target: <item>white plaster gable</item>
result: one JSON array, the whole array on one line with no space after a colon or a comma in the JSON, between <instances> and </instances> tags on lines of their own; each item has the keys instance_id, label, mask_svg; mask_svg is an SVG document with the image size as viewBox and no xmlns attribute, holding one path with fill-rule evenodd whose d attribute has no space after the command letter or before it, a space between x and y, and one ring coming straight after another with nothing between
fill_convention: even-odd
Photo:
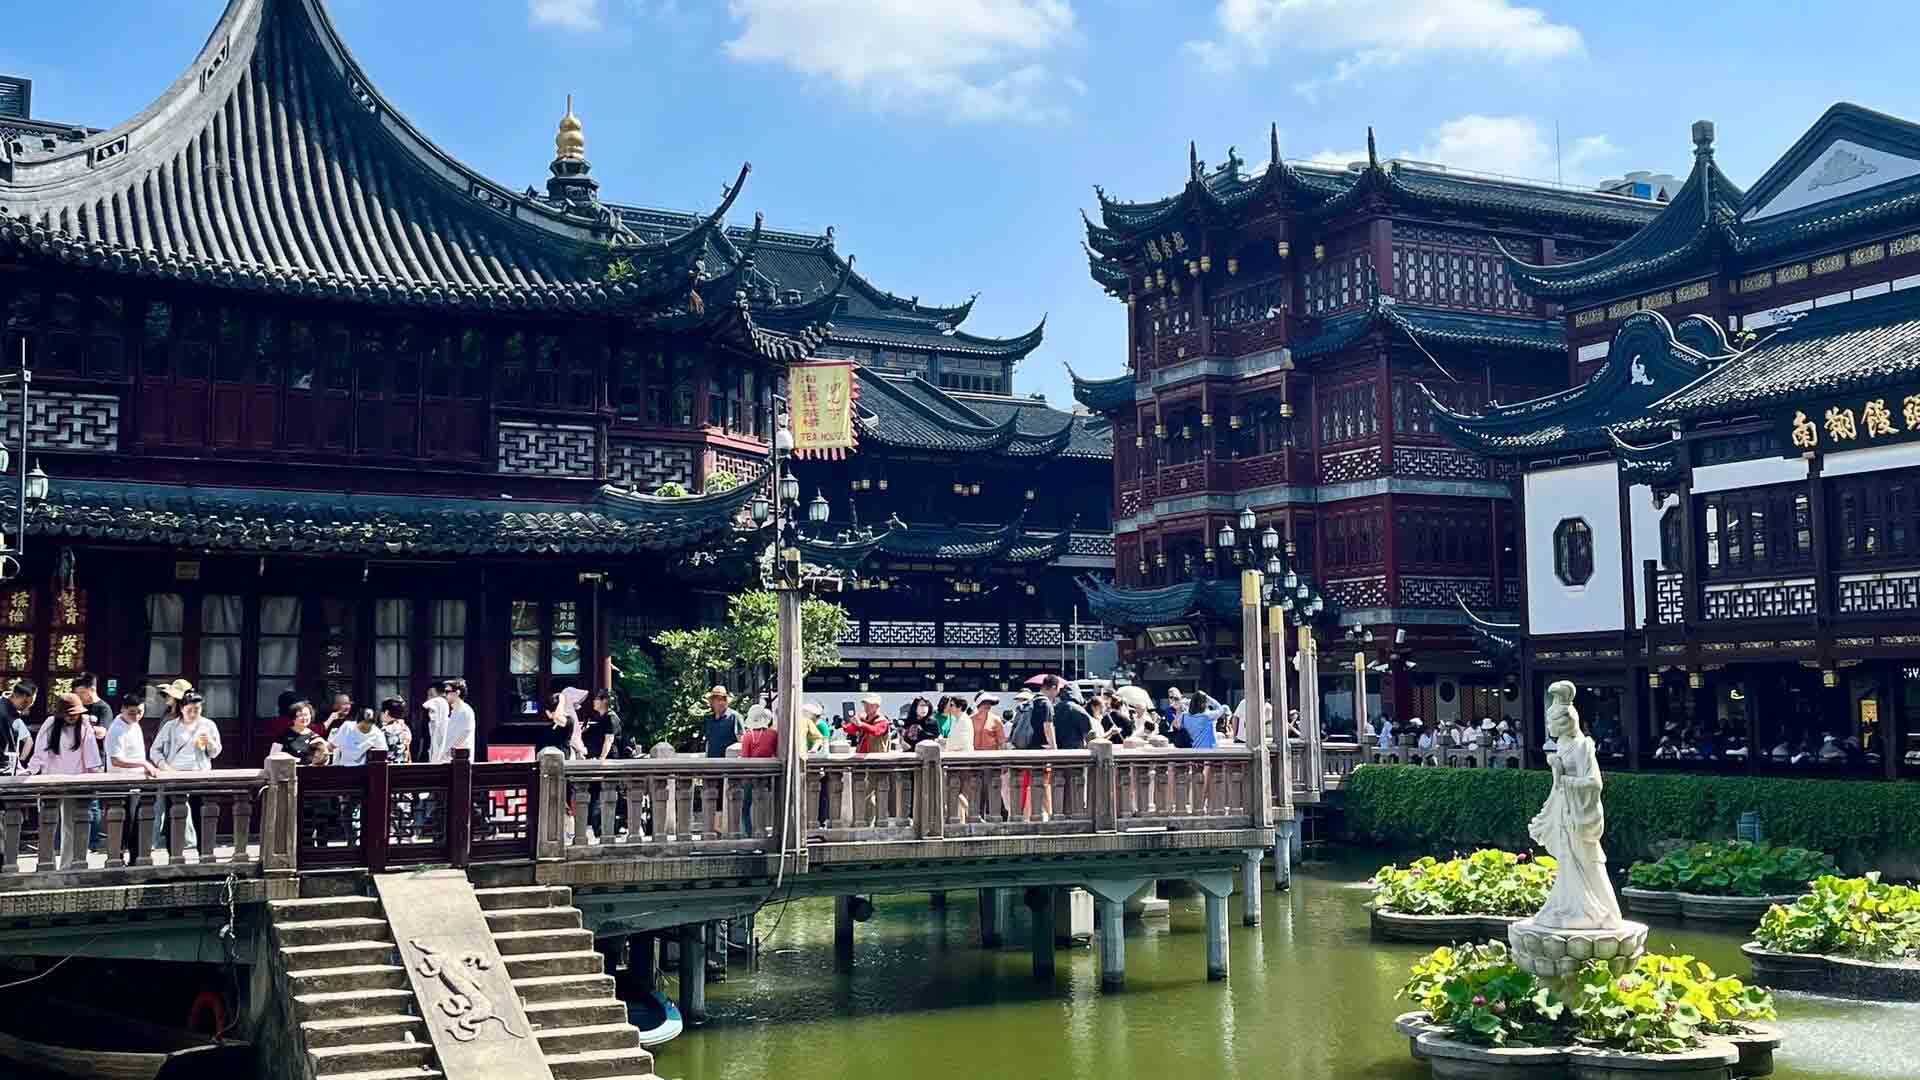
<instances>
[{"instance_id":1,"label":"white plaster gable","mask_svg":"<svg viewBox=\"0 0 1920 1080\"><path fill-rule=\"evenodd\" d=\"M1920 175L1920 161L1841 138L1835 140L1814 159L1812 163L1763 205L1748 211L1744 220L1752 221L1794 212L1830 200Z\"/></svg>"}]
</instances>

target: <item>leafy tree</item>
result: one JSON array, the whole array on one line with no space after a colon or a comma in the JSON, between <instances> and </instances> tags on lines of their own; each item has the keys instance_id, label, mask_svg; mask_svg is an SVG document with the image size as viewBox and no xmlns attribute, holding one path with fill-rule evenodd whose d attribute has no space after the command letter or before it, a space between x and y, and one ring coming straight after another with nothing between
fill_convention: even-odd
<instances>
[{"instance_id":1,"label":"leafy tree","mask_svg":"<svg viewBox=\"0 0 1920 1080\"><path fill-rule=\"evenodd\" d=\"M681 747L698 732L707 709L706 692L717 683L729 686L744 698L773 688L776 678L778 596L769 590L751 590L729 597L726 621L720 626L662 631L652 639L661 659L654 684L627 689L623 673L622 693L647 693L660 709L659 735L645 744L649 746L662 739ZM832 602L808 597L802 604L802 674L839 664L838 643L851 622L843 607Z\"/></svg>"}]
</instances>

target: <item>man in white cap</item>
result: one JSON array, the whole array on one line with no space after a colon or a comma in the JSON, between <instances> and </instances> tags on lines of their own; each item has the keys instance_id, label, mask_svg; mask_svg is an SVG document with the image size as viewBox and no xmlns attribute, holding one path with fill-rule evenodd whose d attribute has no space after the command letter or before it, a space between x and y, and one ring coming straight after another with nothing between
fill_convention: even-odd
<instances>
[{"instance_id":1,"label":"man in white cap","mask_svg":"<svg viewBox=\"0 0 1920 1080\"><path fill-rule=\"evenodd\" d=\"M878 694L869 693L862 697L862 712L845 723L844 729L850 740L854 740L856 751L863 754L885 752L890 748L889 742L893 724L881 713L882 703Z\"/></svg>"}]
</instances>

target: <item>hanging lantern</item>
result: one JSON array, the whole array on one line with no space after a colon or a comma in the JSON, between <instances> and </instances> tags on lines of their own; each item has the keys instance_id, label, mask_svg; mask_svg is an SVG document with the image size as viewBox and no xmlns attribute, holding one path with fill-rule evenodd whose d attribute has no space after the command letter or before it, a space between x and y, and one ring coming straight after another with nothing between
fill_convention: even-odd
<instances>
[{"instance_id":1,"label":"hanging lantern","mask_svg":"<svg viewBox=\"0 0 1920 1080\"><path fill-rule=\"evenodd\" d=\"M1155 437L1163 439L1167 437L1167 429L1164 422L1156 422L1153 429Z\"/></svg>"},{"instance_id":2,"label":"hanging lantern","mask_svg":"<svg viewBox=\"0 0 1920 1080\"><path fill-rule=\"evenodd\" d=\"M952 493L957 496L963 496L966 492L966 485L956 481L952 486Z\"/></svg>"},{"instance_id":3,"label":"hanging lantern","mask_svg":"<svg viewBox=\"0 0 1920 1080\"><path fill-rule=\"evenodd\" d=\"M1181 294L1181 287L1179 281L1176 279L1170 283L1169 287L1172 294L1177 297Z\"/></svg>"},{"instance_id":4,"label":"hanging lantern","mask_svg":"<svg viewBox=\"0 0 1920 1080\"><path fill-rule=\"evenodd\" d=\"M1824 687L1829 689L1836 688L1838 684L1837 670L1827 669L1822 671L1822 683Z\"/></svg>"},{"instance_id":5,"label":"hanging lantern","mask_svg":"<svg viewBox=\"0 0 1920 1080\"><path fill-rule=\"evenodd\" d=\"M1650 670L1648 677L1648 684L1650 688L1658 689L1662 684L1662 678L1660 670Z\"/></svg>"},{"instance_id":6,"label":"hanging lantern","mask_svg":"<svg viewBox=\"0 0 1920 1080\"><path fill-rule=\"evenodd\" d=\"M1202 428L1210 428L1213 424L1213 417L1211 413L1202 414L1201 421Z\"/></svg>"},{"instance_id":7,"label":"hanging lantern","mask_svg":"<svg viewBox=\"0 0 1920 1080\"><path fill-rule=\"evenodd\" d=\"M1255 528L1257 523L1256 515L1250 507L1242 508L1238 516L1238 523L1241 531L1251 534Z\"/></svg>"},{"instance_id":8,"label":"hanging lantern","mask_svg":"<svg viewBox=\"0 0 1920 1080\"><path fill-rule=\"evenodd\" d=\"M1025 591L1026 595L1031 596L1037 595L1037 587L1032 583L1027 583L1025 586Z\"/></svg>"},{"instance_id":9,"label":"hanging lantern","mask_svg":"<svg viewBox=\"0 0 1920 1080\"><path fill-rule=\"evenodd\" d=\"M1035 501L1037 495L1036 490L1032 488L1029 488L1024 491L1024 497L1026 501L1030 502Z\"/></svg>"},{"instance_id":10,"label":"hanging lantern","mask_svg":"<svg viewBox=\"0 0 1920 1080\"><path fill-rule=\"evenodd\" d=\"M1325 245L1321 243L1316 243L1313 248L1313 256L1316 263L1324 261L1325 255Z\"/></svg>"},{"instance_id":11,"label":"hanging lantern","mask_svg":"<svg viewBox=\"0 0 1920 1080\"><path fill-rule=\"evenodd\" d=\"M1164 550L1156 553L1154 561L1157 568L1164 568L1167 564L1167 558Z\"/></svg>"},{"instance_id":12,"label":"hanging lantern","mask_svg":"<svg viewBox=\"0 0 1920 1080\"><path fill-rule=\"evenodd\" d=\"M1203 556L1205 563L1213 563L1215 558L1213 549L1209 548L1204 550Z\"/></svg>"},{"instance_id":13,"label":"hanging lantern","mask_svg":"<svg viewBox=\"0 0 1920 1080\"><path fill-rule=\"evenodd\" d=\"M1199 261L1199 265L1201 273L1210 273L1212 265L1210 255L1203 254Z\"/></svg>"},{"instance_id":14,"label":"hanging lantern","mask_svg":"<svg viewBox=\"0 0 1920 1080\"><path fill-rule=\"evenodd\" d=\"M1148 571L1148 563L1144 558L1138 561L1138 572L1144 576Z\"/></svg>"},{"instance_id":15,"label":"hanging lantern","mask_svg":"<svg viewBox=\"0 0 1920 1080\"><path fill-rule=\"evenodd\" d=\"M1281 260L1286 260L1290 259L1291 250L1289 240L1282 239L1276 242L1276 253Z\"/></svg>"},{"instance_id":16,"label":"hanging lantern","mask_svg":"<svg viewBox=\"0 0 1920 1080\"><path fill-rule=\"evenodd\" d=\"M1134 441L1135 449L1142 449L1145 445L1145 437L1140 435L1136 435Z\"/></svg>"},{"instance_id":17,"label":"hanging lantern","mask_svg":"<svg viewBox=\"0 0 1920 1080\"><path fill-rule=\"evenodd\" d=\"M977 496L981 494L981 485L977 482L975 482L970 485L970 495Z\"/></svg>"},{"instance_id":18,"label":"hanging lantern","mask_svg":"<svg viewBox=\"0 0 1920 1080\"><path fill-rule=\"evenodd\" d=\"M1293 408L1290 402L1282 402L1280 406L1279 414L1282 419L1290 419L1294 415Z\"/></svg>"},{"instance_id":19,"label":"hanging lantern","mask_svg":"<svg viewBox=\"0 0 1920 1080\"><path fill-rule=\"evenodd\" d=\"M1193 437L1193 430L1191 424L1182 426L1181 433L1183 439L1191 441Z\"/></svg>"},{"instance_id":20,"label":"hanging lantern","mask_svg":"<svg viewBox=\"0 0 1920 1080\"><path fill-rule=\"evenodd\" d=\"M1223 523L1216 536L1216 545L1223 550L1228 550L1234 548L1236 541L1236 534L1231 524Z\"/></svg>"},{"instance_id":21,"label":"hanging lantern","mask_svg":"<svg viewBox=\"0 0 1920 1080\"><path fill-rule=\"evenodd\" d=\"M1230 276L1237 275L1239 264L1237 257L1229 257L1226 264L1227 271Z\"/></svg>"},{"instance_id":22,"label":"hanging lantern","mask_svg":"<svg viewBox=\"0 0 1920 1080\"><path fill-rule=\"evenodd\" d=\"M1155 280L1159 287L1163 288L1167 287L1168 281L1164 268L1160 268L1155 271Z\"/></svg>"},{"instance_id":23,"label":"hanging lantern","mask_svg":"<svg viewBox=\"0 0 1920 1080\"><path fill-rule=\"evenodd\" d=\"M884 491L888 490L889 482L887 478L881 477L878 482L879 490Z\"/></svg>"},{"instance_id":24,"label":"hanging lantern","mask_svg":"<svg viewBox=\"0 0 1920 1080\"><path fill-rule=\"evenodd\" d=\"M1230 430L1239 431L1243 425L1243 418L1238 414L1231 414L1229 424Z\"/></svg>"},{"instance_id":25,"label":"hanging lantern","mask_svg":"<svg viewBox=\"0 0 1920 1080\"><path fill-rule=\"evenodd\" d=\"M1688 682L1689 688L1697 690L1704 688L1704 676L1702 672L1696 671L1691 671L1688 675Z\"/></svg>"}]
</instances>

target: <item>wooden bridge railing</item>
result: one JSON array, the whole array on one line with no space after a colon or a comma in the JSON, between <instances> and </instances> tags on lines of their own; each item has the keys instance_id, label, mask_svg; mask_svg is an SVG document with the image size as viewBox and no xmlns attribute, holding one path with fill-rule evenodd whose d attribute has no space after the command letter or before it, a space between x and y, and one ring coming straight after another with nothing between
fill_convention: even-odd
<instances>
[{"instance_id":1,"label":"wooden bridge railing","mask_svg":"<svg viewBox=\"0 0 1920 1080\"><path fill-rule=\"evenodd\" d=\"M292 836L286 827L294 774L290 760L278 768L173 774L157 778L111 774L25 777L0 780L0 892L97 884L119 884L138 879L182 881L233 874L242 878L293 865Z\"/></svg>"},{"instance_id":2,"label":"wooden bridge railing","mask_svg":"<svg viewBox=\"0 0 1920 1080\"><path fill-rule=\"evenodd\" d=\"M564 761L554 754L533 762L473 763L460 751L451 763L389 766L377 750L364 766L296 768L292 758L276 754L264 768L148 778L111 776L0 779L0 891L260 875L306 869L391 867L497 861L668 857L780 850L783 835L831 843L1108 833L1138 830L1248 828L1267 819L1250 807L1252 755L1242 746L1214 750L1124 749L1097 742L1090 750L948 753L935 741L907 753L808 757L802 770L796 829L788 833L786 786L781 760L668 756L629 761ZM101 836L91 838L91 808L102 807Z\"/></svg>"}]
</instances>

